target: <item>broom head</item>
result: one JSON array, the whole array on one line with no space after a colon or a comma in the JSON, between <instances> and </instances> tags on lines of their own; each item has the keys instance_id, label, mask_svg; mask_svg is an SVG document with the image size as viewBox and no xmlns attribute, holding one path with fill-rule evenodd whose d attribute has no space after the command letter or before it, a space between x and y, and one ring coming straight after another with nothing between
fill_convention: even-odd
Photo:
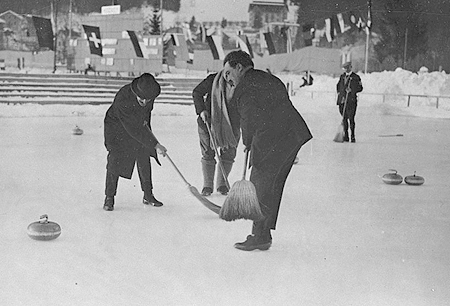
<instances>
[{"instance_id":1,"label":"broom head","mask_svg":"<svg viewBox=\"0 0 450 306\"><path fill-rule=\"evenodd\" d=\"M219 215L220 218L226 221L233 221L239 219L246 219L256 221L263 220L264 216L261 210L257 196L255 187L252 182L246 180L242 180L234 183L231 189L220 210Z\"/></svg>"},{"instance_id":2,"label":"broom head","mask_svg":"<svg viewBox=\"0 0 450 306\"><path fill-rule=\"evenodd\" d=\"M340 124L338 130L338 131L333 140L334 142L338 142L343 143L344 141L344 129L343 124Z\"/></svg>"}]
</instances>

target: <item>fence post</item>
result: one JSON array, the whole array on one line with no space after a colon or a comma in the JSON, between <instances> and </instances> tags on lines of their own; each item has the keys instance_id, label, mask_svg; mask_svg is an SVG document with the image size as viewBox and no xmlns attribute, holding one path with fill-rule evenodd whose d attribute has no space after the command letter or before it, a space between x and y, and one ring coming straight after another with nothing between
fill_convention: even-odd
<instances>
[{"instance_id":1,"label":"fence post","mask_svg":"<svg viewBox=\"0 0 450 306\"><path fill-rule=\"evenodd\" d=\"M411 106L410 105L410 100L411 96L409 94L408 96L407 107Z\"/></svg>"}]
</instances>

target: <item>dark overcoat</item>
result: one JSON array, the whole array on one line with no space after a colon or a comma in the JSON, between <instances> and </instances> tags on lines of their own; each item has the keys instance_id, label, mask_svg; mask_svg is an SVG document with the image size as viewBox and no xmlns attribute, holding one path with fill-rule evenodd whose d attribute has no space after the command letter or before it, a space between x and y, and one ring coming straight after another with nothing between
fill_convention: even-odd
<instances>
[{"instance_id":1,"label":"dark overcoat","mask_svg":"<svg viewBox=\"0 0 450 306\"><path fill-rule=\"evenodd\" d=\"M156 152L155 146L158 142L152 133L149 132L145 125L148 124L150 127L151 113L153 108L154 100L149 101L145 106L141 106L138 102L136 96L131 89L131 83L122 87L116 95L112 104L109 108L104 119L104 143L112 158L108 164L108 170L122 177L130 179L132 175L137 154L144 154L153 157L159 163Z\"/></svg>"},{"instance_id":2,"label":"dark overcoat","mask_svg":"<svg viewBox=\"0 0 450 306\"><path fill-rule=\"evenodd\" d=\"M281 80L270 74L260 70L250 69L244 75L236 87L232 100L236 105L240 119L243 143L247 148L251 148L250 155L250 162L253 168L250 177L255 186L257 196L269 227L275 229L284 186L296 156L302 145L312 138L310 131L305 122L290 100L286 88Z\"/></svg>"},{"instance_id":3,"label":"dark overcoat","mask_svg":"<svg viewBox=\"0 0 450 306\"><path fill-rule=\"evenodd\" d=\"M338 95L337 104L339 105L345 103L346 91L347 86L351 90L348 95L347 102L347 109L355 109L357 105L357 93L361 92L363 89L362 83L360 77L356 73L352 72L348 77L345 72L341 75L339 80L336 86L336 88Z\"/></svg>"},{"instance_id":4,"label":"dark overcoat","mask_svg":"<svg viewBox=\"0 0 450 306\"><path fill-rule=\"evenodd\" d=\"M288 151L291 149L302 145L312 138L312 136L305 122L290 100L285 86L283 82L275 76L263 71L254 69L251 69L246 72L236 88L231 103L235 103L240 119L243 143L247 147L251 147L251 165L258 167L262 165L266 161L270 162L271 158L282 158L280 151Z\"/></svg>"}]
</instances>

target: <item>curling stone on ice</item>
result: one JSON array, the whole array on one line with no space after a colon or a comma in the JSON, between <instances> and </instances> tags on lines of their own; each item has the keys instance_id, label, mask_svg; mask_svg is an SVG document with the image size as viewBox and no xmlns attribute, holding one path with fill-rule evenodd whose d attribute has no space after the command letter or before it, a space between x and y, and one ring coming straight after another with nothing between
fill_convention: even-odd
<instances>
[{"instance_id":1,"label":"curling stone on ice","mask_svg":"<svg viewBox=\"0 0 450 306\"><path fill-rule=\"evenodd\" d=\"M83 134L83 130L76 125L74 129L73 130L73 134L76 135L81 135Z\"/></svg>"},{"instance_id":2,"label":"curling stone on ice","mask_svg":"<svg viewBox=\"0 0 450 306\"><path fill-rule=\"evenodd\" d=\"M55 239L60 236L61 232L61 227L56 223L48 220L48 215L45 214L41 216L39 221L34 222L29 225L27 229L27 233L29 237L35 240L51 240Z\"/></svg>"},{"instance_id":3,"label":"curling stone on ice","mask_svg":"<svg viewBox=\"0 0 450 306\"><path fill-rule=\"evenodd\" d=\"M397 171L393 169L389 169L389 171L393 171L393 172L383 175L382 179L384 183L392 185L397 185L402 183L403 179L403 178L401 175L397 174Z\"/></svg>"},{"instance_id":4,"label":"curling stone on ice","mask_svg":"<svg viewBox=\"0 0 450 306\"><path fill-rule=\"evenodd\" d=\"M411 185L422 185L424 182L424 178L420 176L416 176L416 172L414 170L414 174L409 176L406 176L404 180L406 184Z\"/></svg>"}]
</instances>

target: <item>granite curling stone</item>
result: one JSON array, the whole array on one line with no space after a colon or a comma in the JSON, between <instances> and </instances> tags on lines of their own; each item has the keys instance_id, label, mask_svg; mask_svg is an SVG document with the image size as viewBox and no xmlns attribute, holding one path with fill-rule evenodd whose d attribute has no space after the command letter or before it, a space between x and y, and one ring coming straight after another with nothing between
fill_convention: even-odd
<instances>
[{"instance_id":1,"label":"granite curling stone","mask_svg":"<svg viewBox=\"0 0 450 306\"><path fill-rule=\"evenodd\" d=\"M30 224L27 229L27 233L29 237L35 240L39 240L43 241L55 239L60 236L61 232L61 227L56 223L48 220L48 215L42 215L39 221L34 222Z\"/></svg>"},{"instance_id":2,"label":"granite curling stone","mask_svg":"<svg viewBox=\"0 0 450 306\"><path fill-rule=\"evenodd\" d=\"M404 180L406 184L410 185L414 185L416 186L424 184L424 178L416 175L416 172L413 173L415 174L408 176L406 176Z\"/></svg>"},{"instance_id":3,"label":"granite curling stone","mask_svg":"<svg viewBox=\"0 0 450 306\"><path fill-rule=\"evenodd\" d=\"M73 134L76 135L81 135L83 134L83 130L76 125L76 126L73 130Z\"/></svg>"},{"instance_id":4,"label":"granite curling stone","mask_svg":"<svg viewBox=\"0 0 450 306\"><path fill-rule=\"evenodd\" d=\"M403 178L401 175L397 174L397 171L393 169L389 169L390 171L394 171L393 172L383 175L382 179L384 183L392 185L397 185L402 183L403 179Z\"/></svg>"}]
</instances>

